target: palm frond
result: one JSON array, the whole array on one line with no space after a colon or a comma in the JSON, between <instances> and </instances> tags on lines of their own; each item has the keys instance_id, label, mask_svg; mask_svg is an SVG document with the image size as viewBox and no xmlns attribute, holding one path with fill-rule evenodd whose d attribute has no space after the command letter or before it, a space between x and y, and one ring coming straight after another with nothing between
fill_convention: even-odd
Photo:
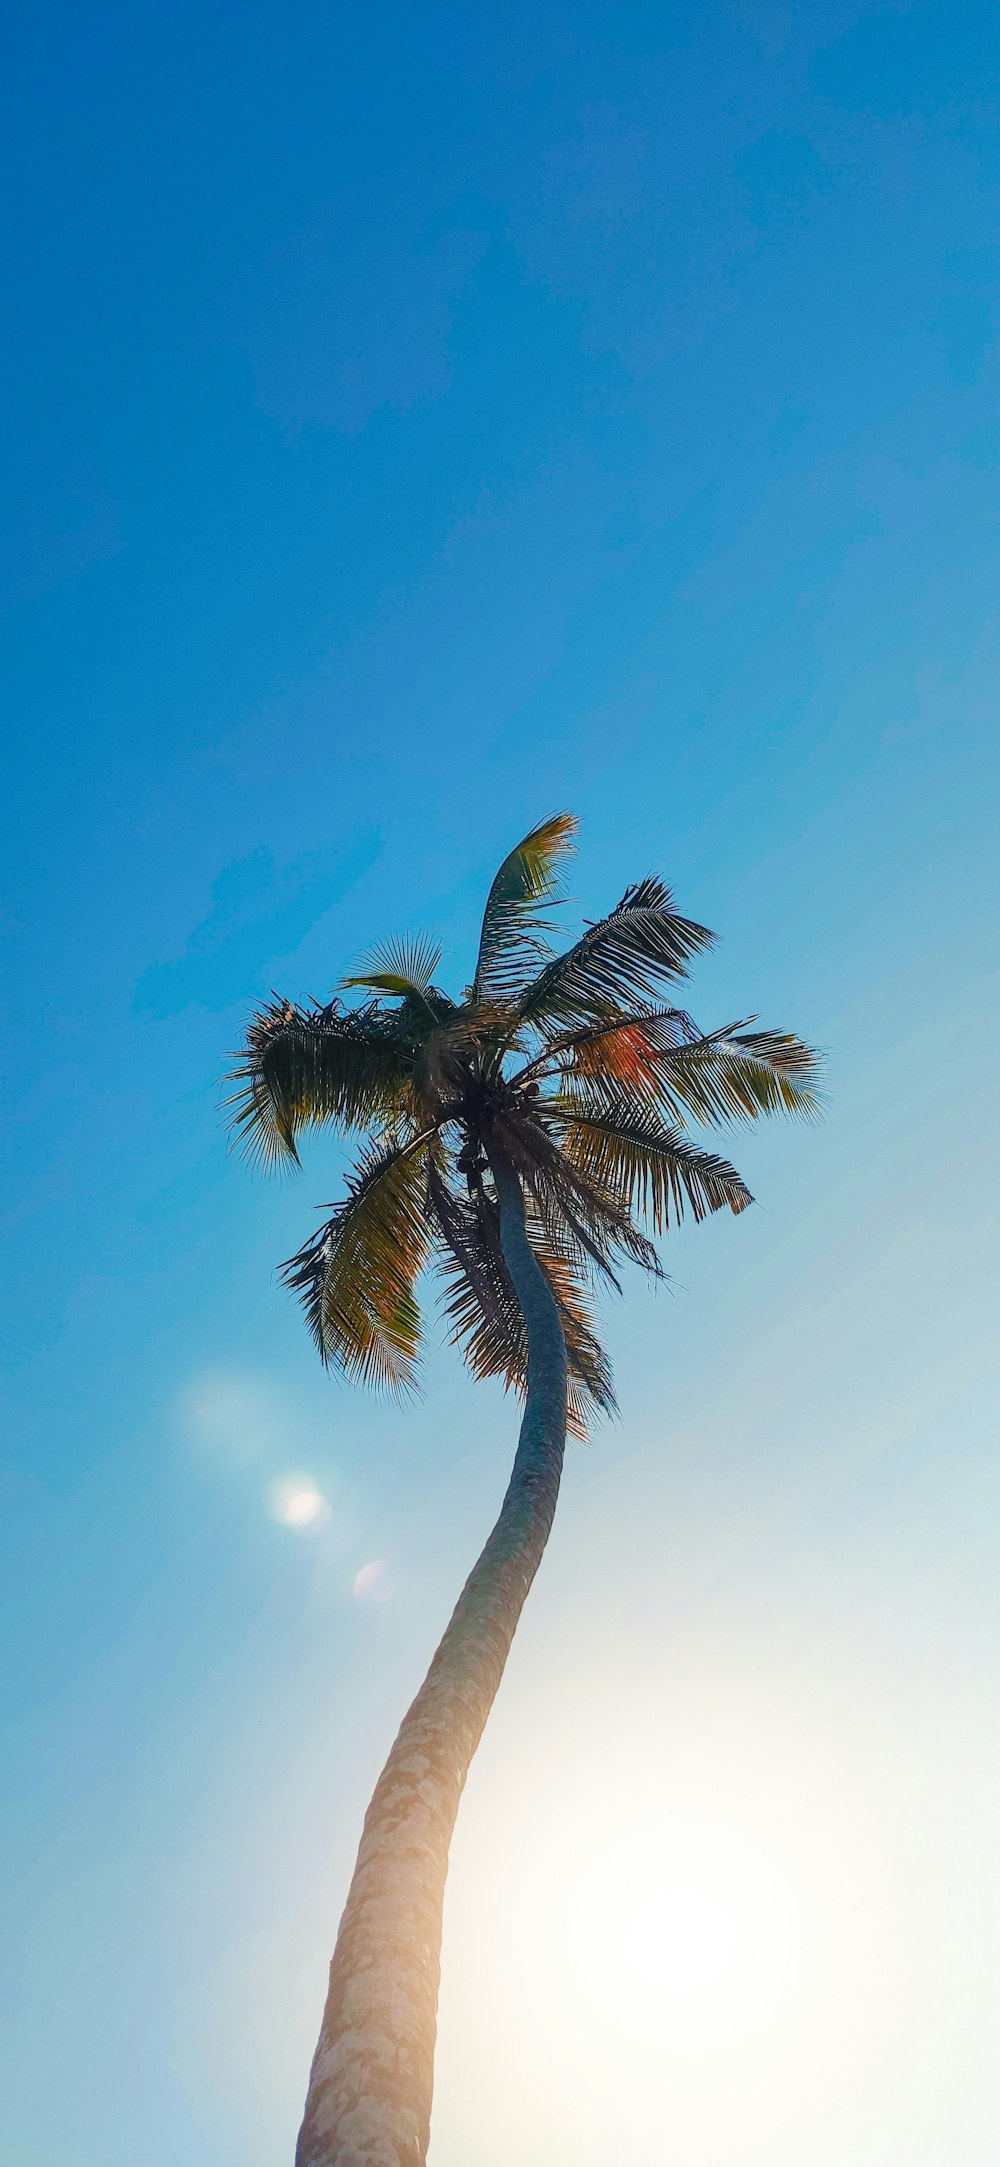
<instances>
[{"instance_id":1,"label":"palm frond","mask_svg":"<svg viewBox=\"0 0 1000 2167\"><path fill-rule=\"evenodd\" d=\"M572 1078L583 1078L590 1091L614 1099L623 1085L634 1099L656 1108L683 1124L690 1115L703 1124L716 1126L732 1120L749 1121L775 1113L810 1116L817 1114L819 1057L794 1036L770 1031L750 1031L737 1022L709 1034L700 1034L688 1016L677 1010L652 1010L566 1035L550 1051L555 1057L553 1069L531 1065L542 1076L561 1071L564 1087Z\"/></svg>"},{"instance_id":2,"label":"palm frond","mask_svg":"<svg viewBox=\"0 0 1000 2167\"><path fill-rule=\"evenodd\" d=\"M360 959L355 973L340 982L346 988L359 988L386 995L409 999L419 1004L425 1001L441 959L442 945L421 934L386 940L377 944Z\"/></svg>"},{"instance_id":3,"label":"palm frond","mask_svg":"<svg viewBox=\"0 0 1000 2167\"><path fill-rule=\"evenodd\" d=\"M650 999L660 985L684 978L691 958L712 943L714 937L706 928L676 913L670 888L652 875L628 889L613 912L591 926L571 949L548 963L517 1004L518 1019L532 1024L544 1037L552 1038L572 1027L609 1019Z\"/></svg>"},{"instance_id":4,"label":"palm frond","mask_svg":"<svg viewBox=\"0 0 1000 2167\"><path fill-rule=\"evenodd\" d=\"M567 1344L570 1392L570 1423L579 1434L585 1434L587 1402L609 1417L619 1412L610 1362L594 1328L585 1267L574 1247L537 1207L530 1195L526 1200L526 1224L530 1242L549 1280L560 1309Z\"/></svg>"},{"instance_id":5,"label":"palm frond","mask_svg":"<svg viewBox=\"0 0 1000 2167\"><path fill-rule=\"evenodd\" d=\"M565 1083L582 1077L595 1088L625 1086L638 1097L656 1099L658 1088L658 1065L664 1052L698 1037L697 1028L685 1011L646 1006L634 1012L617 1012L599 1023L558 1034L547 1041L541 1052L520 1071L518 1080L543 1082L557 1076Z\"/></svg>"},{"instance_id":6,"label":"palm frond","mask_svg":"<svg viewBox=\"0 0 1000 2167\"><path fill-rule=\"evenodd\" d=\"M388 1122L403 1104L413 1063L389 1019L373 1004L350 1012L335 1000L324 1007L305 1008L276 997L249 1020L244 1045L228 1078L239 1087L224 1103L234 1141L252 1158L268 1167L283 1160L298 1161L296 1138L305 1126L334 1124L346 1129Z\"/></svg>"},{"instance_id":7,"label":"palm frond","mask_svg":"<svg viewBox=\"0 0 1000 2167\"><path fill-rule=\"evenodd\" d=\"M439 1268L445 1283L445 1312L451 1326L452 1341L461 1345L467 1365L474 1377L501 1376L507 1386L523 1386L526 1373L527 1346L525 1325L500 1245L496 1202L483 1188L474 1202L457 1194L436 1168L432 1170L428 1196L441 1250Z\"/></svg>"},{"instance_id":8,"label":"palm frond","mask_svg":"<svg viewBox=\"0 0 1000 2167\"><path fill-rule=\"evenodd\" d=\"M475 1002L504 1000L514 996L546 951L540 936L548 927L543 908L555 899L559 863L572 848L577 824L573 816L561 813L537 825L504 860L493 881L486 904L472 989Z\"/></svg>"},{"instance_id":9,"label":"palm frond","mask_svg":"<svg viewBox=\"0 0 1000 2167\"><path fill-rule=\"evenodd\" d=\"M443 1118L448 1106L458 1111L478 1042L475 1013L468 1008L444 1007L443 1002L436 1015L423 1018L419 1029L412 1014L404 1018L411 1033L413 1052L413 1083L414 1105L421 1117L429 1119L433 1113Z\"/></svg>"},{"instance_id":10,"label":"palm frond","mask_svg":"<svg viewBox=\"0 0 1000 2167\"><path fill-rule=\"evenodd\" d=\"M717 1126L731 1121L750 1122L773 1113L814 1118L820 1106L816 1083L820 1063L815 1053L796 1038L786 1034L745 1031L732 1027L664 1052L656 1064L661 1105L682 1121L690 1114L703 1124Z\"/></svg>"},{"instance_id":11,"label":"palm frond","mask_svg":"<svg viewBox=\"0 0 1000 2167\"><path fill-rule=\"evenodd\" d=\"M413 1385L420 1340L420 1316L413 1288L427 1258L430 1236L427 1216L428 1156L433 1132L423 1131L415 1136L367 1144L358 1160L346 1195L331 1217L281 1269L282 1280L299 1295L323 1362L340 1370L347 1378L391 1390Z\"/></svg>"},{"instance_id":12,"label":"palm frond","mask_svg":"<svg viewBox=\"0 0 1000 2167\"><path fill-rule=\"evenodd\" d=\"M440 1243L439 1268L444 1285L444 1308L453 1342L459 1345L474 1377L499 1376L506 1387L524 1392L528 1354L525 1323L501 1250L496 1202L483 1185L474 1198L464 1199L433 1169L430 1182L430 1201ZM588 1405L610 1414L616 1410L610 1367L593 1329L583 1285L573 1259L553 1242L541 1220L529 1205L527 1212L528 1238L557 1300L566 1338L569 1376L569 1424L575 1434L585 1435Z\"/></svg>"},{"instance_id":13,"label":"palm frond","mask_svg":"<svg viewBox=\"0 0 1000 2167\"><path fill-rule=\"evenodd\" d=\"M638 1264L655 1278L664 1276L655 1248L636 1225L621 1190L565 1152L544 1125L550 1102L537 1102L529 1115L518 1108L508 1109L495 1125L496 1138L550 1226L561 1225L564 1239L573 1245L575 1254L619 1290L612 1260L622 1258Z\"/></svg>"},{"instance_id":14,"label":"palm frond","mask_svg":"<svg viewBox=\"0 0 1000 2167\"><path fill-rule=\"evenodd\" d=\"M697 1145L680 1132L650 1118L646 1108L623 1097L614 1109L602 1098L589 1104L575 1093L549 1105L562 1126L564 1154L587 1179L602 1184L648 1218L658 1233L679 1222L689 1210L697 1222L723 1207L739 1214L754 1200L738 1171L727 1161Z\"/></svg>"}]
</instances>

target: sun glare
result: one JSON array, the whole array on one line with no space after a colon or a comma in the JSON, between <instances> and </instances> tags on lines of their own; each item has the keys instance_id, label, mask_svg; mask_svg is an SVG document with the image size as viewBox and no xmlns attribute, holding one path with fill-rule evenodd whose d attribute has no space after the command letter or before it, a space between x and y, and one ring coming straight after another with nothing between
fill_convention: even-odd
<instances>
[{"instance_id":1,"label":"sun glare","mask_svg":"<svg viewBox=\"0 0 1000 2167\"><path fill-rule=\"evenodd\" d=\"M657 2031L668 2015L671 2028L688 2036L742 2022L749 1994L756 2008L787 1985L795 1939L789 1901L772 1859L741 1857L730 1841L713 1841L699 1828L652 1812L631 1824L624 1845L609 1834L563 1850L561 1862L549 1858L541 1900L550 1930L536 1935L536 1944L546 1938L569 1977L581 2020Z\"/></svg>"},{"instance_id":2,"label":"sun glare","mask_svg":"<svg viewBox=\"0 0 1000 2167\"><path fill-rule=\"evenodd\" d=\"M639 1913L621 1921L620 1940L621 1958L634 1986L655 1992L701 1992L720 1984L739 1956L739 1921L719 1890L680 1882L650 1890ZM615 1936L618 1922L610 1921L608 1934Z\"/></svg>"},{"instance_id":3,"label":"sun glare","mask_svg":"<svg viewBox=\"0 0 1000 2167\"><path fill-rule=\"evenodd\" d=\"M650 1740L640 1716L605 1708L597 1753L592 1725L577 1745L569 1681L561 1735L539 1712L528 1734L524 1768L550 1755L543 1783L519 1775L480 1795L482 1817L453 1863L447 1945L453 1975L479 1978L479 2005L455 1990L442 1997L447 2070L466 2069L477 2099L490 2087L496 2054L523 2067L525 2108L541 2129L535 2158L603 2162L620 2156L623 2125L634 2157L667 2158L664 2132L691 2167L731 2158L762 2166L777 2100L790 2128L842 2085L845 2068L861 2094L869 2079L882 2015L886 1934L881 1879L825 1754L795 1756L764 1705L754 1723L739 1709L671 1704L667 1743Z\"/></svg>"},{"instance_id":4,"label":"sun glare","mask_svg":"<svg viewBox=\"0 0 1000 2167\"><path fill-rule=\"evenodd\" d=\"M327 1523L330 1516L330 1507L321 1490L310 1476L300 1474L286 1477L274 1485L270 1494L269 1503L272 1516L289 1529L300 1533L316 1531Z\"/></svg>"}]
</instances>

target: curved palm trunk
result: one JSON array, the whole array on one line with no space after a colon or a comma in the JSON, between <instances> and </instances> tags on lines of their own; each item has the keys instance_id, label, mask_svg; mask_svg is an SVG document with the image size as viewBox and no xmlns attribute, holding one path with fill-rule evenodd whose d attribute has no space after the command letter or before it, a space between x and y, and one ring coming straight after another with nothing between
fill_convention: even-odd
<instances>
[{"instance_id":1,"label":"curved palm trunk","mask_svg":"<svg viewBox=\"0 0 1000 2167\"><path fill-rule=\"evenodd\" d=\"M515 1630L551 1527L562 1470L566 1422L566 1347L556 1303L528 1242L520 1182L505 1158L491 1151L504 1255L525 1318L529 1353L526 1401L515 1462L500 1516L464 1588L422 1687L406 1715L373 1795L331 1966L329 1990L296 2152L296 2167L422 2167L428 2146L439 1977L442 1910L450 1841L464 1784L501 1679Z\"/></svg>"}]
</instances>

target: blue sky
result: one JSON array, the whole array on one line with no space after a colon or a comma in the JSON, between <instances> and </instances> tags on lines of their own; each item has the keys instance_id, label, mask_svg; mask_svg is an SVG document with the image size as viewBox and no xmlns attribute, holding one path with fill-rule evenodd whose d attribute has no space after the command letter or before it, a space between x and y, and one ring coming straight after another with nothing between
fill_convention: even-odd
<instances>
[{"instance_id":1,"label":"blue sky","mask_svg":"<svg viewBox=\"0 0 1000 2167\"><path fill-rule=\"evenodd\" d=\"M572 909L592 916L651 868L724 937L691 995L708 1023L755 1011L828 1050L830 1110L822 1127L734 1142L761 1208L675 1241L670 1296L635 1289L609 1319L624 1419L571 1458L560 1524L467 1798L451 1882L433 2166L605 2167L628 2146L731 2167L987 2167L1000 2142L989 2064L987 1949L1000 1921L989 1667L997 1655L995 1401L987 1386L994 1180L997 467L999 461L998 18L985 3L705 0L699 5L152 6L35 7L11 27L2 136L7 173L4 587L6 1084L3 1543L4 2167L259 2167L290 2155L331 1939L368 1789L503 1487L513 1410L435 1351L417 1407L374 1405L323 1378L275 1271L339 1181L337 1150L317 1145L297 1183L268 1186L226 1155L217 1081L248 1006L270 988L324 994L371 936L426 926L461 985L492 867L526 826L566 804L582 818ZM674 1923L719 1960L679 1978L628 1954L621 1919L647 1899L607 1875L637 1797L636 1856L670 1863ZM300 1471L323 1488L331 1518L310 1538L274 1518L275 1484ZM608 1997L632 2013L603 2076ZM380 1602L351 1596L358 1569L385 1558Z\"/></svg>"}]
</instances>

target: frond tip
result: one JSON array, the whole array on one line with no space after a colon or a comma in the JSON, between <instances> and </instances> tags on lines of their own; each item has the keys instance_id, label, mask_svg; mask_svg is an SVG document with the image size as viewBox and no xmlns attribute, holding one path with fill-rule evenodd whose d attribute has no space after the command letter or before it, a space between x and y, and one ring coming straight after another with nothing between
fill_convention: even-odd
<instances>
[{"instance_id":1,"label":"frond tip","mask_svg":"<svg viewBox=\"0 0 1000 2167\"><path fill-rule=\"evenodd\" d=\"M501 864L490 889L483 920L473 990L475 1001L506 1000L517 990L546 953L541 936L548 928L543 908L555 900L560 862L573 848L577 824L574 816L563 813L551 817L531 830Z\"/></svg>"},{"instance_id":2,"label":"frond tip","mask_svg":"<svg viewBox=\"0 0 1000 2167\"><path fill-rule=\"evenodd\" d=\"M743 1179L729 1162L701 1148L677 1130L649 1120L642 1108L631 1107L625 1099L612 1108L606 1102L572 1098L561 1102L564 1147L567 1157L586 1177L604 1183L630 1208L649 1218L657 1234L664 1232L690 1213L697 1223L722 1208L739 1215L754 1201Z\"/></svg>"},{"instance_id":3,"label":"frond tip","mask_svg":"<svg viewBox=\"0 0 1000 2167\"><path fill-rule=\"evenodd\" d=\"M323 1007L304 1008L276 996L250 1019L243 1047L228 1078L238 1087L224 1104L233 1137L249 1157L269 1167L284 1160L298 1163L296 1138L305 1126L331 1124L343 1128L362 1127L392 1118L401 1106L409 1078L409 1065L388 1021L373 1007L348 1012L336 1000Z\"/></svg>"},{"instance_id":4,"label":"frond tip","mask_svg":"<svg viewBox=\"0 0 1000 2167\"><path fill-rule=\"evenodd\" d=\"M426 1261L429 1236L425 1212L427 1135L381 1145L369 1145L359 1157L344 1200L317 1233L281 1269L281 1277L300 1297L321 1358L349 1378L388 1390L413 1387L420 1342L420 1316L413 1288Z\"/></svg>"},{"instance_id":5,"label":"frond tip","mask_svg":"<svg viewBox=\"0 0 1000 2167\"><path fill-rule=\"evenodd\" d=\"M442 955L441 944L421 935L386 940L376 945L361 958L356 973L341 980L344 989L355 988L421 1001L429 992Z\"/></svg>"},{"instance_id":6,"label":"frond tip","mask_svg":"<svg viewBox=\"0 0 1000 2167\"><path fill-rule=\"evenodd\" d=\"M614 911L591 926L567 953L550 961L519 1002L519 1016L545 1034L611 1017L653 996L661 985L685 977L692 957L712 944L714 936L704 927L676 912L671 891L662 880L651 876L627 889Z\"/></svg>"}]
</instances>

